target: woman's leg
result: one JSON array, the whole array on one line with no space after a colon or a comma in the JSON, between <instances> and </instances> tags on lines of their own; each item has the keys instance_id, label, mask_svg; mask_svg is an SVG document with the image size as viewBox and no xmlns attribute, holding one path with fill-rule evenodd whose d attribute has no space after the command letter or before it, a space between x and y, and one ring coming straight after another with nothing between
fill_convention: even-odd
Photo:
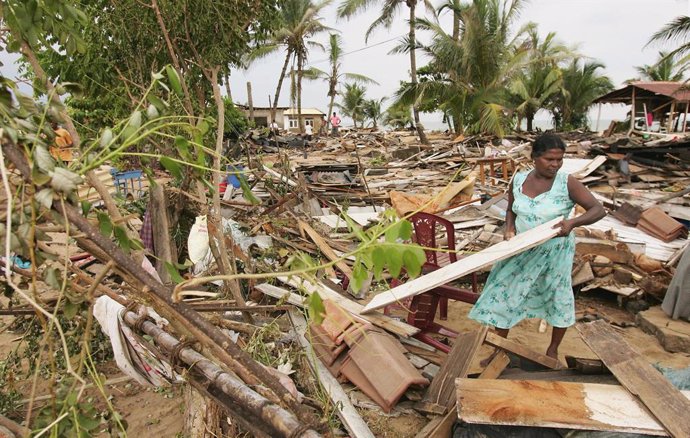
<instances>
[{"instance_id":1,"label":"woman's leg","mask_svg":"<svg viewBox=\"0 0 690 438\"><path fill-rule=\"evenodd\" d=\"M551 342L547 350L546 355L553 358L558 359L558 349L560 345L566 331L568 327L561 328L557 327L553 327L552 336Z\"/></svg>"}]
</instances>

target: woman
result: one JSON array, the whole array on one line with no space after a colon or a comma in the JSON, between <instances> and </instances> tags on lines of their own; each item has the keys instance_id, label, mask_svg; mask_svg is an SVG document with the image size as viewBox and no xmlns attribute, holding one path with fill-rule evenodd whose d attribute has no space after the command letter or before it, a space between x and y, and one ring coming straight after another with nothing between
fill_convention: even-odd
<instances>
[{"instance_id":1,"label":"woman","mask_svg":"<svg viewBox=\"0 0 690 438\"><path fill-rule=\"evenodd\" d=\"M553 326L552 340L545 354L557 359L559 346L568 327L575 323L574 302L571 280L571 273L575 247L574 235L570 232L576 227L594 223L605 216L604 208L577 179L559 170L563 163L565 144L557 135L546 133L537 138L533 144L532 155L535 170L515 174L509 194L504 238L508 240L514 236L560 216L565 218L554 227L560 229L558 236L542 244L496 264L492 270L482 294L470 313L470 317L484 324L493 325L500 336L507 337L510 328L525 318L543 318ZM587 211L580 216L568 219L569 214L576 203Z\"/></svg>"}]
</instances>

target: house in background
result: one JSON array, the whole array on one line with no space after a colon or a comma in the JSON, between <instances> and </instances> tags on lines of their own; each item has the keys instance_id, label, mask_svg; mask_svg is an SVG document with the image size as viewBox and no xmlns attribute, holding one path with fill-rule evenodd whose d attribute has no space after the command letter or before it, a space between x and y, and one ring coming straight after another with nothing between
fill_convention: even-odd
<instances>
[{"instance_id":1,"label":"house in background","mask_svg":"<svg viewBox=\"0 0 690 438\"><path fill-rule=\"evenodd\" d=\"M275 120L280 129L287 130L291 132L298 132L297 108L281 107L277 107L276 110ZM321 126L323 118L327 114L315 108L302 108L302 117L305 125L311 125L314 133L317 133ZM254 122L256 127L266 127L270 125L271 119L271 107L258 107L254 106L253 110L254 116ZM249 120L250 118L250 110L248 105L239 104L235 104L237 108L241 110Z\"/></svg>"}]
</instances>

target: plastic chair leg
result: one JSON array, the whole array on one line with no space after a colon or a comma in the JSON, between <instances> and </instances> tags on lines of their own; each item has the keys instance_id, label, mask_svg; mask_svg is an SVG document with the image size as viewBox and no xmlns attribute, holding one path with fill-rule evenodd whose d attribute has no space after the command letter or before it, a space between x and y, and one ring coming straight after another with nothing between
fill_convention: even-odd
<instances>
[{"instance_id":1,"label":"plastic chair leg","mask_svg":"<svg viewBox=\"0 0 690 438\"><path fill-rule=\"evenodd\" d=\"M443 296L440 300L440 319L443 320L447 320L448 306L448 299L444 297Z\"/></svg>"}]
</instances>

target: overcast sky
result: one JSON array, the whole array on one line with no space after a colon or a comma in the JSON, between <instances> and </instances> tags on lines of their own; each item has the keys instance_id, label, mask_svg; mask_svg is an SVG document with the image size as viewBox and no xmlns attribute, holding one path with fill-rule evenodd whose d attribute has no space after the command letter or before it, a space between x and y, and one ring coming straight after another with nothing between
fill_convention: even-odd
<instances>
[{"instance_id":1,"label":"overcast sky","mask_svg":"<svg viewBox=\"0 0 690 438\"><path fill-rule=\"evenodd\" d=\"M605 72L618 87L627 79L635 77L635 66L654 63L659 50L667 47L660 46L644 47L651 35L677 16L688 14L690 0L531 0L522 13L517 27L529 21L537 23L542 36L554 30L561 41L569 45L577 45L580 53L604 63L606 67ZM405 55L388 55L389 51L407 31L407 9L403 8L391 29L378 29L366 43L364 39L365 30L377 16L378 9L372 9L349 20L337 20L336 15L337 1L323 12L323 20L325 24L341 31L346 54L343 59L343 71L364 74L376 80L381 85L368 85L367 98L391 97L401 81L409 79L409 57ZM247 71L237 70L232 73L231 82L234 101L245 104L247 100L246 81L252 81L254 105L267 107L269 96L274 94L285 53L277 53L266 59L257 61ZM322 81L315 82L305 81L303 93L303 107L316 107L326 112L328 103L326 84ZM624 117L627 110L622 106L603 105L602 120ZM309 65L328 70L327 54L313 49L309 56ZM0 59L5 64L1 70L6 76L15 77L16 69L6 52L1 52ZM440 114L422 114L422 120L428 125L440 128ZM279 104L287 106L289 102L289 81L285 80ZM441 18L447 30L451 28L450 13ZM420 53L417 66L423 66L427 60ZM329 36L325 34L315 38L325 44ZM429 36L421 33L420 38L425 42ZM430 0L436 6L442 0ZM426 12L419 8L418 16ZM537 115L545 119L549 115Z\"/></svg>"},{"instance_id":2,"label":"overcast sky","mask_svg":"<svg viewBox=\"0 0 690 438\"><path fill-rule=\"evenodd\" d=\"M635 66L655 63L660 46L644 48L650 36L675 17L688 14L688 0L531 0L523 11L519 19L520 25L530 21L537 23L542 36L554 30L561 41L569 45L577 45L580 53L605 63L606 73L618 87L627 79L635 77ZM403 8L393 28L376 30L367 44L364 40L365 31L377 15L378 9L368 11L348 21L336 19L337 3L333 3L323 14L324 23L341 31L345 53L360 50L343 58L343 71L364 74L376 80L380 85L368 85L367 98L391 97L401 81L409 79L409 57L405 55L388 55L389 50L396 45L396 38L407 33L406 19L407 9ZM284 52L267 59L258 61L246 71L234 71L231 80L233 98L240 103L247 103L246 82L252 81L254 106L268 106L268 94L274 94L284 57ZM303 87L303 107L316 107L326 112L328 103L327 88L325 82L307 82ZM326 71L328 66L327 55L314 49L309 56L310 64ZM604 105L601 120L625 116L626 110L622 106ZM279 102L286 107L289 103L289 81L285 81ZM428 114L421 117L427 123L440 122L440 116ZM442 20L450 30L450 17L448 13ZM418 56L418 67L426 63L424 56ZM325 36L315 38L324 43L328 40ZM440 4L440 0L431 0L434 5ZM425 41L427 36L422 33L421 38Z\"/></svg>"}]
</instances>

